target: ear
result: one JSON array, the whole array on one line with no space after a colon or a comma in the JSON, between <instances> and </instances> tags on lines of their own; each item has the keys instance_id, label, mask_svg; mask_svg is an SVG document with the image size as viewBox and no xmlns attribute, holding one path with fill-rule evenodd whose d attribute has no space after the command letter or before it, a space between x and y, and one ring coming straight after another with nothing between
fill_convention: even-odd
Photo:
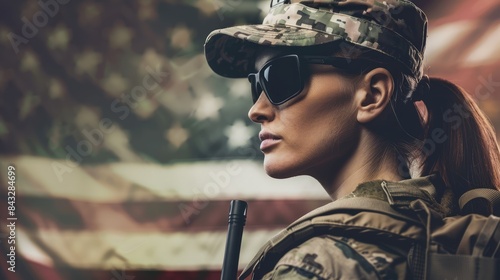
<instances>
[{"instance_id":1,"label":"ear","mask_svg":"<svg viewBox=\"0 0 500 280\"><path fill-rule=\"evenodd\" d=\"M380 116L389 103L394 89L394 81L390 72L384 68L376 68L363 75L358 85L356 93L357 117L358 122L363 123L367 123L371 122L379 116Z\"/></svg>"}]
</instances>

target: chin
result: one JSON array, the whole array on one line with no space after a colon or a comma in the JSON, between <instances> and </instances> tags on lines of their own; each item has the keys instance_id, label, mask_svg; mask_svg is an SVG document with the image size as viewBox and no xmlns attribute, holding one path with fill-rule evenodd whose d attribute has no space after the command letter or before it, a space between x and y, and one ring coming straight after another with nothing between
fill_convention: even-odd
<instances>
[{"instance_id":1,"label":"chin","mask_svg":"<svg viewBox=\"0 0 500 280\"><path fill-rule=\"evenodd\" d=\"M297 173L294 167L289 164L291 161L290 159L286 160L280 160L272 158L268 158L268 156L266 156L264 160L264 168L266 173L271 177L277 179L284 179L300 175L302 175Z\"/></svg>"}]
</instances>

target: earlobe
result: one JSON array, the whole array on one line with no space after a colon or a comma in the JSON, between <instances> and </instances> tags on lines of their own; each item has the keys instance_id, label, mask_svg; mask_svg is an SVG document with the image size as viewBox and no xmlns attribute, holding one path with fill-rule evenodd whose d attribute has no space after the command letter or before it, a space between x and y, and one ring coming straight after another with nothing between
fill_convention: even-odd
<instances>
[{"instance_id":1,"label":"earlobe","mask_svg":"<svg viewBox=\"0 0 500 280\"><path fill-rule=\"evenodd\" d=\"M376 68L363 75L356 92L357 98L357 106L358 110L357 117L358 122L363 123L367 123L371 122L381 115L389 103L394 90L394 81L390 72L384 68Z\"/></svg>"}]
</instances>

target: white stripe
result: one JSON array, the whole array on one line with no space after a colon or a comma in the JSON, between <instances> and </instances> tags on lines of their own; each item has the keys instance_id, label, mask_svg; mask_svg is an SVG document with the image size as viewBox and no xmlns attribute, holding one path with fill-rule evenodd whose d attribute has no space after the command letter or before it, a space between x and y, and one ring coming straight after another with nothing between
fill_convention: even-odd
<instances>
[{"instance_id":1,"label":"white stripe","mask_svg":"<svg viewBox=\"0 0 500 280\"><path fill-rule=\"evenodd\" d=\"M86 200L90 200L98 202L113 201L122 201L126 199L126 190L128 186L120 182L114 186L107 183L108 176L104 176L108 172L106 166L101 166L101 173L102 175L100 180L91 176L83 169L79 167L74 168L67 165L65 161L55 160L48 158L28 156L18 156L16 157L0 157L0 167L2 171L7 170L7 165L14 165L16 169L16 190L18 194L26 195ZM66 173L59 173L59 178L56 172L62 170L66 171ZM88 168L94 171L95 168Z\"/></svg>"},{"instance_id":2,"label":"white stripe","mask_svg":"<svg viewBox=\"0 0 500 280\"><path fill-rule=\"evenodd\" d=\"M226 232L172 233L153 232L149 233L120 233L81 231L41 231L33 233L38 241L34 241L24 229L18 228L18 253L32 261L51 266L52 262L47 254L35 243L40 242L56 255L70 266L75 268L132 270L137 269L186 270L200 270L204 269L215 270L221 269L225 248ZM261 246L270 238L278 232L278 230L261 230L257 231L244 231L240 257L240 269L244 268L251 260Z\"/></svg>"},{"instance_id":3,"label":"white stripe","mask_svg":"<svg viewBox=\"0 0 500 280\"><path fill-rule=\"evenodd\" d=\"M498 62L500 58L500 21L497 21L496 24L492 24L490 28L484 31L484 35L482 39L476 44L474 49L468 54L462 62L462 67L472 67L480 65L493 64Z\"/></svg>"},{"instance_id":4,"label":"white stripe","mask_svg":"<svg viewBox=\"0 0 500 280\"><path fill-rule=\"evenodd\" d=\"M177 164L169 166L133 164L117 164L112 166L113 171L128 181L144 185L161 197L168 197L172 199L190 199L199 193L207 199L285 199L289 198L312 199L328 199L327 194L319 184L311 178L304 176L287 179L274 179L268 176L263 170L262 163L250 160L235 160L231 161L204 162Z\"/></svg>"},{"instance_id":5,"label":"white stripe","mask_svg":"<svg viewBox=\"0 0 500 280\"><path fill-rule=\"evenodd\" d=\"M477 26L477 23L473 21L457 21L439 26L430 30L428 36L424 59L424 64L433 65L433 63L443 63L442 56L459 47L461 47L460 42L466 42L466 36L475 30Z\"/></svg>"},{"instance_id":6,"label":"white stripe","mask_svg":"<svg viewBox=\"0 0 500 280\"><path fill-rule=\"evenodd\" d=\"M262 163L250 160L242 160L187 163L170 165L147 164L141 163L122 163L106 164L89 167L85 166L69 167L65 161L29 156L0 158L0 170L7 170L7 164L15 164L17 171L17 179L18 191L25 195L41 196L98 202L109 202L163 200L173 201L199 199L203 200L246 199L328 199L328 195L316 181L309 177L303 176L287 179L274 179L266 175L262 167ZM58 176L56 171L62 168L68 168L68 172Z\"/></svg>"}]
</instances>

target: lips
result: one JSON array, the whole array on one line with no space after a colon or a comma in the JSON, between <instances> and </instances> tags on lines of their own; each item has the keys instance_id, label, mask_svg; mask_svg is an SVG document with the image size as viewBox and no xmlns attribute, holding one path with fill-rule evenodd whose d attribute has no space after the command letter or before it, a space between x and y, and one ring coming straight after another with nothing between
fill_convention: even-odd
<instances>
[{"instance_id":1,"label":"lips","mask_svg":"<svg viewBox=\"0 0 500 280\"><path fill-rule=\"evenodd\" d=\"M259 138L262 142L261 141L260 149L264 152L274 146L278 144L281 140L281 138L269 132L265 131L261 131L259 134Z\"/></svg>"}]
</instances>

